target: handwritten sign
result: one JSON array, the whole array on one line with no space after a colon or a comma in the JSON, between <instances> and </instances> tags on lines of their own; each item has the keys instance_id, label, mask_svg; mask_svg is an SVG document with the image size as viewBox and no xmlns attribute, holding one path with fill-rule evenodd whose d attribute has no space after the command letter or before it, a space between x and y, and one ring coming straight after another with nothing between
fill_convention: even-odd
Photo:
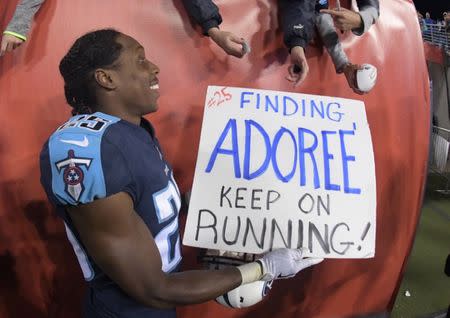
<instances>
[{"instance_id":1,"label":"handwritten sign","mask_svg":"<svg viewBox=\"0 0 450 318\"><path fill-rule=\"evenodd\" d=\"M332 258L369 258L375 255L376 189L374 159L370 132L366 117L364 103L360 101L331 97L242 88L209 86L206 97L200 144L184 238L184 245L257 254L281 247L308 247L308 256Z\"/></svg>"}]
</instances>

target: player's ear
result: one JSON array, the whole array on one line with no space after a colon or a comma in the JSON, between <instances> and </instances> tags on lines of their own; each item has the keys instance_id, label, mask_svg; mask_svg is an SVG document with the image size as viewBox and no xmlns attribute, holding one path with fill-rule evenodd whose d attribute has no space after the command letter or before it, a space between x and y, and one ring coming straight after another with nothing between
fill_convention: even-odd
<instances>
[{"instance_id":1,"label":"player's ear","mask_svg":"<svg viewBox=\"0 0 450 318\"><path fill-rule=\"evenodd\" d=\"M113 90L116 88L116 84L113 79L113 77L109 70L98 68L100 69L96 69L94 73L94 77L97 83L102 87L109 90Z\"/></svg>"}]
</instances>

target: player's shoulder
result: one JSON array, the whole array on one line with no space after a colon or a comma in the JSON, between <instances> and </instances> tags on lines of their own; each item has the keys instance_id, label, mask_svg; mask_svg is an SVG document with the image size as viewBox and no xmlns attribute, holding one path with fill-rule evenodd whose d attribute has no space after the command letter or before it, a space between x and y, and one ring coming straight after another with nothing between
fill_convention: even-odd
<instances>
[{"instance_id":1,"label":"player's shoulder","mask_svg":"<svg viewBox=\"0 0 450 318\"><path fill-rule=\"evenodd\" d=\"M44 145L40 155L41 165L46 167L50 164L52 166L59 163L63 164L68 160L90 160L101 160L101 158L113 156L122 146L108 139L109 131L117 130L119 125L115 124L120 122L120 118L98 112L93 114L88 114L73 116L66 122L57 128Z\"/></svg>"},{"instance_id":2,"label":"player's shoulder","mask_svg":"<svg viewBox=\"0 0 450 318\"><path fill-rule=\"evenodd\" d=\"M117 129L116 123L120 121L120 118L119 118L98 112L93 114L86 114L73 116L66 122L57 128L50 137L48 141L47 146L52 149L64 148L68 148L87 151L100 151L101 142L104 137L106 132L113 129Z\"/></svg>"},{"instance_id":3,"label":"player's shoulder","mask_svg":"<svg viewBox=\"0 0 450 318\"><path fill-rule=\"evenodd\" d=\"M114 124L120 121L120 118L99 112L93 114L89 114L77 115L72 117L66 122L57 128L51 137L57 137L66 134L93 135L91 136L101 137L105 132L105 131L114 127Z\"/></svg>"},{"instance_id":4,"label":"player's shoulder","mask_svg":"<svg viewBox=\"0 0 450 318\"><path fill-rule=\"evenodd\" d=\"M121 160L111 160L120 156L122 141L112 137L108 132L117 130L122 131L119 118L100 113L95 113L91 115L81 115L72 117L52 134L42 149L40 157L41 175L41 180L48 193L55 197L55 201L64 205L90 202L96 198L102 198L108 195L110 190L120 186L122 182L128 182L127 178L110 177L116 174L125 175L122 171L128 171L128 166ZM117 137L119 133L112 134Z\"/></svg>"}]
</instances>

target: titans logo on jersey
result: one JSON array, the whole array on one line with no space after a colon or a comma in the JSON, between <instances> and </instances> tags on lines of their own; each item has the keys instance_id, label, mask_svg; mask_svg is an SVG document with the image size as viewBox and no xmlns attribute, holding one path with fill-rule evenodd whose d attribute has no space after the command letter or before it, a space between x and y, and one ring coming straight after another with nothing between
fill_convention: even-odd
<instances>
[{"instance_id":1,"label":"titans logo on jersey","mask_svg":"<svg viewBox=\"0 0 450 318\"><path fill-rule=\"evenodd\" d=\"M93 160L90 158L79 158L75 157L74 149L69 149L67 158L55 163L55 164L59 173L63 168L63 178L65 185L65 191L69 194L71 198L77 202L84 190L83 179L84 181L84 174L81 168L82 165L86 166L86 169L89 169L90 164Z\"/></svg>"},{"instance_id":2,"label":"titans logo on jersey","mask_svg":"<svg viewBox=\"0 0 450 318\"><path fill-rule=\"evenodd\" d=\"M89 282L90 292L99 299L103 299L105 303L116 306L111 312L123 312L124 308L134 308L138 313L143 307L124 294L119 288L92 260L83 245L65 209L66 207L84 204L121 192L126 192L132 198L135 210L147 225L155 240L162 260L162 270L166 272L177 271L181 260L180 247L180 237L178 229L178 215L181 203L179 190L174 179L170 166L164 159L150 123L143 119L140 127L112 116L100 113L75 116L56 130L45 144L41 153L41 181L51 202L55 205L58 213L64 220L67 236L73 247L85 279ZM153 309L143 310L150 317L168 317L166 314Z\"/></svg>"}]
</instances>

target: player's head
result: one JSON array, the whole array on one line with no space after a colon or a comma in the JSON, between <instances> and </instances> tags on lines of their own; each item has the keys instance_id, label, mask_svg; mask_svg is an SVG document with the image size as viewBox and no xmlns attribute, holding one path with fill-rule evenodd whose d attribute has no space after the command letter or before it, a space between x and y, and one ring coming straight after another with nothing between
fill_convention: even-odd
<instances>
[{"instance_id":1,"label":"player's head","mask_svg":"<svg viewBox=\"0 0 450 318\"><path fill-rule=\"evenodd\" d=\"M113 29L104 29L88 33L77 39L60 63L60 71L64 79L65 84L64 88L67 101L73 108L73 112L78 114L99 111L115 115L130 114L139 116L151 112L156 111L159 92L158 80L156 76L159 72L159 68L146 59L144 49L136 40Z\"/></svg>"}]
</instances>

